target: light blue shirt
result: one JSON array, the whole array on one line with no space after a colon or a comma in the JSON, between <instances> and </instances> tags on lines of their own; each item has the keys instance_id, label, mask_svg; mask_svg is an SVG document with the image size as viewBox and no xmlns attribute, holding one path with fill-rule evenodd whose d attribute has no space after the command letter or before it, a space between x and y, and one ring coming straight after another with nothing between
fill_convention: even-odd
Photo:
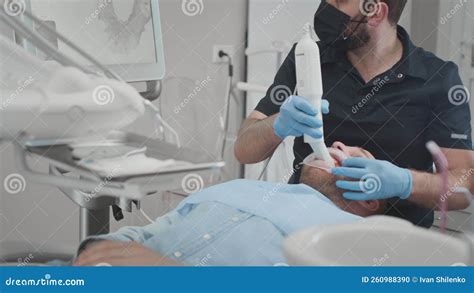
<instances>
[{"instance_id":1,"label":"light blue shirt","mask_svg":"<svg viewBox=\"0 0 474 293\"><path fill-rule=\"evenodd\" d=\"M157 252L176 261L191 265L274 265L286 262L282 249L283 240L290 234L316 225L345 223L360 220L360 217L341 210L321 193L304 184L296 185L245 180L236 180L208 188L192 195L185 200L172 212L158 219L153 224L143 227L128 227L108 235L92 238L122 241L136 241Z\"/></svg>"}]
</instances>

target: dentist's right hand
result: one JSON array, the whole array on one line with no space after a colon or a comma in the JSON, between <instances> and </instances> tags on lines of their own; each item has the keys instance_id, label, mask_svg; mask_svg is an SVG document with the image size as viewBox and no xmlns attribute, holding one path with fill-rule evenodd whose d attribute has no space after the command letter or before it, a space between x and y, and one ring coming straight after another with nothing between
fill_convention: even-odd
<instances>
[{"instance_id":1,"label":"dentist's right hand","mask_svg":"<svg viewBox=\"0 0 474 293\"><path fill-rule=\"evenodd\" d=\"M283 140L285 138L290 136L299 137L307 135L317 139L322 137L322 130L323 122L316 117L319 113L318 109L308 102L308 100L302 97L296 96L290 96L281 107L280 112L273 125L276 135ZM329 102L326 100L322 100L322 114L329 114Z\"/></svg>"}]
</instances>

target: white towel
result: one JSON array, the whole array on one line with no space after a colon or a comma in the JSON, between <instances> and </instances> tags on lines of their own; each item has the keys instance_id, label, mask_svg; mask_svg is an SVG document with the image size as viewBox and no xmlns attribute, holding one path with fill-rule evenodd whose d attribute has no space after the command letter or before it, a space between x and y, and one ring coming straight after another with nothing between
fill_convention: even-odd
<instances>
[{"instance_id":1,"label":"white towel","mask_svg":"<svg viewBox=\"0 0 474 293\"><path fill-rule=\"evenodd\" d=\"M171 159L167 160L160 160L148 157L145 154L141 153L136 155L101 159L84 159L79 162L79 165L85 168L93 171L105 178L111 178L151 174L159 173L168 167L178 164L175 160Z\"/></svg>"},{"instance_id":2,"label":"white towel","mask_svg":"<svg viewBox=\"0 0 474 293\"><path fill-rule=\"evenodd\" d=\"M111 179L118 177L136 176L140 175L157 174L174 166L178 166L191 164L187 162L177 161L173 159L160 160L146 156L147 148L133 148L125 146L91 147L80 147L76 146L73 152L74 156L81 159L77 165L93 171L105 178Z\"/></svg>"}]
</instances>

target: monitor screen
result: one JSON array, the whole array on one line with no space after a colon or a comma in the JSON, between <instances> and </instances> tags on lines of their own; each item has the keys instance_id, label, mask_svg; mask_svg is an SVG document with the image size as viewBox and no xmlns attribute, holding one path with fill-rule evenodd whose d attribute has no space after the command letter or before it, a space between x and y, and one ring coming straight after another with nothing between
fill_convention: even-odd
<instances>
[{"instance_id":1,"label":"monitor screen","mask_svg":"<svg viewBox=\"0 0 474 293\"><path fill-rule=\"evenodd\" d=\"M63 35L128 81L141 81L162 79L164 74L164 65L160 23L157 0L47 0L30 0L32 13L42 20L42 25L34 25L36 32L46 38L58 49L78 62L87 66L91 65L71 49L41 28L43 25L52 28ZM37 52L38 57L49 58L41 52Z\"/></svg>"}]
</instances>

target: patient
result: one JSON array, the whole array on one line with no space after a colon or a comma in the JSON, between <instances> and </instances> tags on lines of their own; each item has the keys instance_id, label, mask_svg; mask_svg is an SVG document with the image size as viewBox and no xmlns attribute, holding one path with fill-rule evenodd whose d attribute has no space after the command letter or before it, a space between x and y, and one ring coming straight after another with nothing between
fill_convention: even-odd
<instances>
[{"instance_id":1,"label":"patient","mask_svg":"<svg viewBox=\"0 0 474 293\"><path fill-rule=\"evenodd\" d=\"M294 185L245 180L237 180L210 187L192 195L185 200L172 212L156 220L153 224L143 227L128 227L111 234L91 238L82 243L79 249L79 255L74 264L81 266L108 265L117 266L169 266L173 265L216 266L270 266L286 262L282 248L283 241L289 234L316 225L346 223L360 220L364 217L385 213L387 202L379 201L348 201L343 198L342 193L335 185L337 178L321 168L325 163L318 161L313 161L303 167L301 178L302 184ZM371 154L363 149L347 146L337 141L329 150L338 166L345 157L359 157L374 158Z\"/></svg>"}]
</instances>

